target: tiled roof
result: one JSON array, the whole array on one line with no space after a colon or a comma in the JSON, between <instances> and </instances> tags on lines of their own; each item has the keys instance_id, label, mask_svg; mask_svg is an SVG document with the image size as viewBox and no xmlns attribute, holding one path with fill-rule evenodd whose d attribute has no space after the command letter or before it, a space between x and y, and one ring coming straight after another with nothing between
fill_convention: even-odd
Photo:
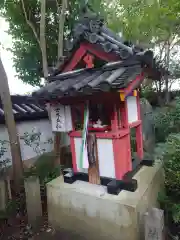
<instances>
[{"instance_id":1,"label":"tiled roof","mask_svg":"<svg viewBox=\"0 0 180 240\"><path fill-rule=\"evenodd\" d=\"M93 13L87 13L83 15L75 25L70 37L66 42L64 52L64 56L61 60L60 66L52 74L56 75L60 71L62 71L65 64L71 59L72 53L78 48L80 43L85 42L91 43L101 50L107 53L113 53L122 60L130 59L133 55L138 54L143 54L143 50L140 46L133 45L128 42L123 40L120 36L109 29L105 26L104 22L97 14ZM158 63L154 57L154 62L159 69L161 70L165 68L160 62Z\"/></svg>"},{"instance_id":2,"label":"tiled roof","mask_svg":"<svg viewBox=\"0 0 180 240\"><path fill-rule=\"evenodd\" d=\"M24 96L16 95L12 95L11 97L12 105L15 121L16 121L35 120L43 118L47 118L48 116L47 112L45 108L45 105L39 105L35 99L30 96ZM5 123L4 112L1 100L0 103L0 124L1 124Z\"/></svg>"},{"instance_id":3,"label":"tiled roof","mask_svg":"<svg viewBox=\"0 0 180 240\"><path fill-rule=\"evenodd\" d=\"M78 23L76 23L70 39L66 45L65 53L66 56L59 67L50 75L49 79L50 83L32 95L39 100L48 100L70 96L87 95L92 94L95 92L101 92L117 90L126 87L130 81L143 71L144 68L148 69L147 77L154 79L160 79L167 71L161 64L157 62L150 50L146 51L124 42L121 38L109 29L105 27L104 22L94 13L87 13L79 19ZM98 68L95 64L93 69L84 69L75 70L64 73L62 73L73 55L74 51L79 48L80 44L85 42L91 43L93 47L98 48L102 51L109 53L111 53L116 56L119 62L110 62Z\"/></svg>"},{"instance_id":4,"label":"tiled roof","mask_svg":"<svg viewBox=\"0 0 180 240\"><path fill-rule=\"evenodd\" d=\"M93 44L95 44L101 48L106 52L113 52L121 57L121 59L126 59L131 56L132 56L135 49L134 49L126 44L124 42L121 37L120 37L109 29L105 27L104 22L104 21L94 14L91 15L89 14L83 16L75 26L73 31L72 38L68 43L67 41L67 46L68 50L70 50L76 45L78 41L82 41L82 39L83 39Z\"/></svg>"},{"instance_id":5,"label":"tiled roof","mask_svg":"<svg viewBox=\"0 0 180 240\"><path fill-rule=\"evenodd\" d=\"M67 96L71 96L86 95L92 94L96 92L104 92L116 90L121 89L127 86L129 82L133 80L136 76L140 74L142 70L141 65L135 62L126 66L120 62L114 63L109 63L105 65L99 69L82 69L60 74L54 77L54 81L50 83L46 86L33 94L39 99L49 100L57 97L59 98Z\"/></svg>"}]
</instances>

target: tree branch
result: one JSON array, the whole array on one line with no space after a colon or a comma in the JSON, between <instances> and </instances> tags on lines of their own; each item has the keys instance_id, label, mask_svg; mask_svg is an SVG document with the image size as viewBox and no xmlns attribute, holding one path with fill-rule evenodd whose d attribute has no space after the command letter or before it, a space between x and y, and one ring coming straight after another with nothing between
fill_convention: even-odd
<instances>
[{"instance_id":1,"label":"tree branch","mask_svg":"<svg viewBox=\"0 0 180 240\"><path fill-rule=\"evenodd\" d=\"M160 53L159 58L161 62L162 60L162 56L165 48L166 42L165 40L164 42L161 49L160 48Z\"/></svg>"},{"instance_id":2,"label":"tree branch","mask_svg":"<svg viewBox=\"0 0 180 240\"><path fill-rule=\"evenodd\" d=\"M57 9L58 14L60 14L59 7L60 7L59 4L58 0L55 0Z\"/></svg>"},{"instance_id":3,"label":"tree branch","mask_svg":"<svg viewBox=\"0 0 180 240\"><path fill-rule=\"evenodd\" d=\"M27 13L25 7L24 0L21 0L23 11L27 25L30 27L33 32L36 39L39 45L39 46L41 50L41 47L40 40L33 24L28 18Z\"/></svg>"},{"instance_id":4,"label":"tree branch","mask_svg":"<svg viewBox=\"0 0 180 240\"><path fill-rule=\"evenodd\" d=\"M58 41L58 54L57 58L58 56L57 63L62 56L63 58L63 48L64 32L65 17L65 13L67 8L67 0L62 0L61 8L61 12L59 9L60 9L59 3L58 5L58 0L56 0L57 8L58 10L58 14L60 14L59 19L59 24Z\"/></svg>"},{"instance_id":5,"label":"tree branch","mask_svg":"<svg viewBox=\"0 0 180 240\"><path fill-rule=\"evenodd\" d=\"M170 49L170 51L178 44L180 43L180 39L176 40L178 41L175 41L174 45L173 43Z\"/></svg>"},{"instance_id":6,"label":"tree branch","mask_svg":"<svg viewBox=\"0 0 180 240\"><path fill-rule=\"evenodd\" d=\"M155 87L157 92L159 92L158 83L157 81L154 81Z\"/></svg>"},{"instance_id":7,"label":"tree branch","mask_svg":"<svg viewBox=\"0 0 180 240\"><path fill-rule=\"evenodd\" d=\"M42 55L42 57L43 71L45 80L47 80L48 76L48 68L47 57L46 42L45 33L46 25L45 21L46 13L46 0L41 0L41 11L40 28L40 43Z\"/></svg>"}]
</instances>

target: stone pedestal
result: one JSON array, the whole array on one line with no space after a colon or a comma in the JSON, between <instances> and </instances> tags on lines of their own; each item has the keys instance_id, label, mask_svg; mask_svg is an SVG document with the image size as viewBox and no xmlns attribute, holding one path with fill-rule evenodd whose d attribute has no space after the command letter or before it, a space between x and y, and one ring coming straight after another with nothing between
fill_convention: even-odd
<instances>
[{"instance_id":1,"label":"stone pedestal","mask_svg":"<svg viewBox=\"0 0 180 240\"><path fill-rule=\"evenodd\" d=\"M158 207L157 200L158 192L162 189L164 180L162 165L159 163L155 163L154 167L142 167L134 177L138 182L138 188L135 192L121 191L118 196L107 194L107 191L105 187L91 184L86 182L77 181L71 185L63 182L63 177L59 177L47 184L48 212L49 223L53 225L56 229L63 229L70 232L74 232L90 240L95 239L99 240L100 239L107 240L111 239L118 240L137 240L144 239L144 215L150 207Z\"/></svg>"}]
</instances>

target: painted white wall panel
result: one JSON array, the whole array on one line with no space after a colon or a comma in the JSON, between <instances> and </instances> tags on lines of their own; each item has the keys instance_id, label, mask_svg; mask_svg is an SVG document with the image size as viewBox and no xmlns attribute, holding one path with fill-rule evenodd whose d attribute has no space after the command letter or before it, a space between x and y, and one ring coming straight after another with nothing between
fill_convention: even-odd
<instances>
[{"instance_id":1,"label":"painted white wall panel","mask_svg":"<svg viewBox=\"0 0 180 240\"><path fill-rule=\"evenodd\" d=\"M76 158L77 168L79 172L82 172L87 173L88 171L88 165L87 167L88 160L87 151L87 147L86 150L84 153L83 166L85 168L81 169L80 168L80 156L81 150L82 138L78 137L80 138L74 138L75 146Z\"/></svg>"},{"instance_id":2,"label":"painted white wall panel","mask_svg":"<svg viewBox=\"0 0 180 240\"><path fill-rule=\"evenodd\" d=\"M129 96L127 99L128 116L128 122L131 123L132 123L138 120L138 115L137 104L136 97L133 96Z\"/></svg>"},{"instance_id":3,"label":"painted white wall panel","mask_svg":"<svg viewBox=\"0 0 180 240\"><path fill-rule=\"evenodd\" d=\"M99 160L99 164L100 176L115 178L114 158L113 149L112 140L108 139L97 139L98 155ZM79 168L80 158L81 144L82 138L76 138L74 139L75 143L76 159L77 163L78 171L86 173L88 172L88 169L86 168L81 169ZM88 160L87 152L86 151L84 158L85 158L84 161L87 162Z\"/></svg>"},{"instance_id":4,"label":"painted white wall panel","mask_svg":"<svg viewBox=\"0 0 180 240\"><path fill-rule=\"evenodd\" d=\"M99 162L100 176L106 177L115 178L115 173L114 160L113 147L112 140L110 139L97 139L98 154Z\"/></svg>"}]
</instances>

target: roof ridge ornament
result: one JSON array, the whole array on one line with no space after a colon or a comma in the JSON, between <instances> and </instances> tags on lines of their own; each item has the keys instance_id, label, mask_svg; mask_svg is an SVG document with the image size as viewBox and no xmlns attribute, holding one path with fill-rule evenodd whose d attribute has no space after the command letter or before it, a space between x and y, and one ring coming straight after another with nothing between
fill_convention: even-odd
<instances>
[{"instance_id":1,"label":"roof ridge ornament","mask_svg":"<svg viewBox=\"0 0 180 240\"><path fill-rule=\"evenodd\" d=\"M81 7L79 20L77 24L77 26L75 26L76 31L77 29L77 28L81 26L81 30L83 28L90 31L90 32L95 33L99 32L101 27L104 25L104 20L100 15L100 14L95 12L92 7L89 3L88 0L82 0L81 3Z\"/></svg>"},{"instance_id":2,"label":"roof ridge ornament","mask_svg":"<svg viewBox=\"0 0 180 240\"><path fill-rule=\"evenodd\" d=\"M91 6L92 5L90 5L88 0L81 0L81 6L82 4L81 9L82 13L84 14L88 12L90 9L93 13L93 10Z\"/></svg>"}]
</instances>

